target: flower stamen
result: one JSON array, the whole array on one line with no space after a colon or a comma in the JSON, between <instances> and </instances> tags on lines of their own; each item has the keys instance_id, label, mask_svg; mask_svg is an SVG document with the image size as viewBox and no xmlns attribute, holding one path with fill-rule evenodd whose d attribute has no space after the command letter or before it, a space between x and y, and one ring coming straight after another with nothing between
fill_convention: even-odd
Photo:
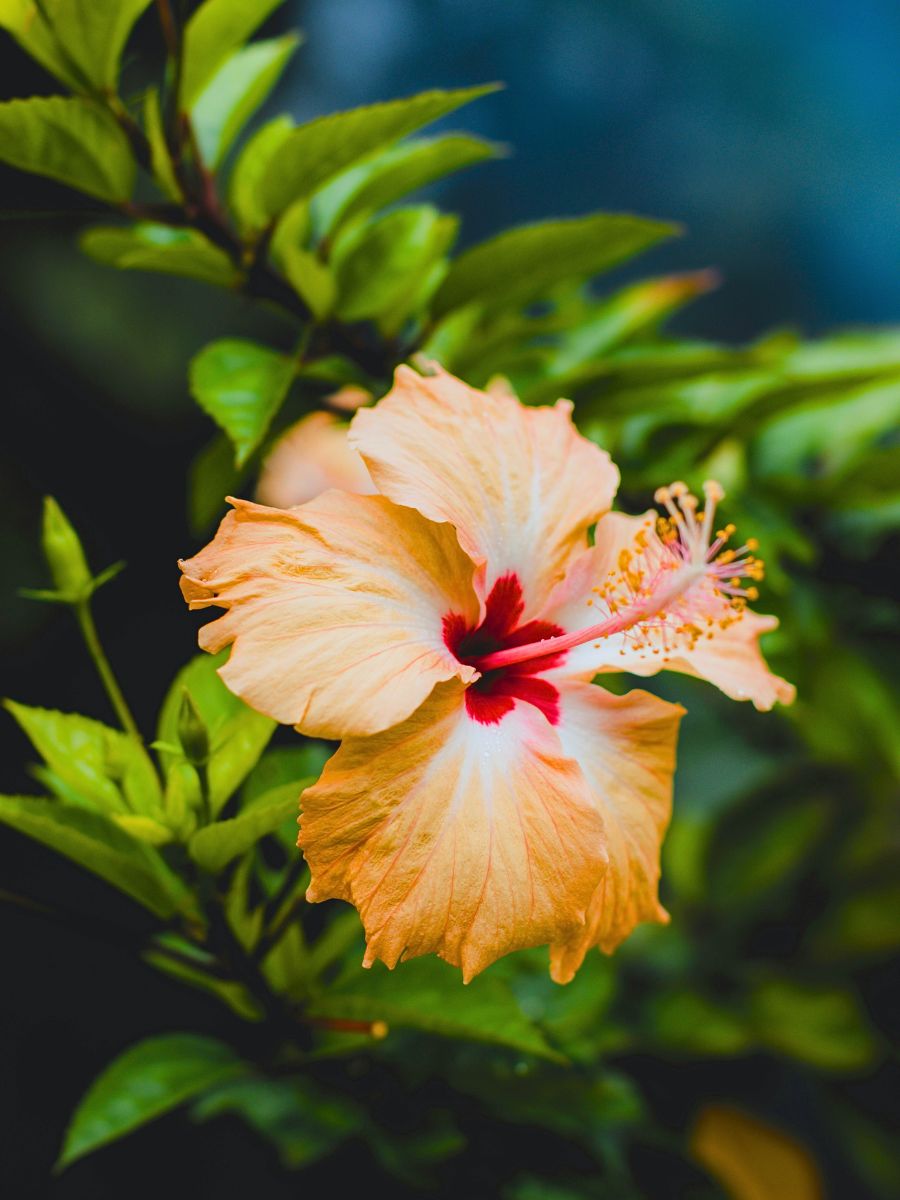
<instances>
[{"instance_id":1,"label":"flower stamen","mask_svg":"<svg viewBox=\"0 0 900 1200\"><path fill-rule=\"evenodd\" d=\"M594 587L586 603L607 617L584 629L486 655L473 664L483 671L558 653L614 635L622 635L632 650L661 655L666 662L679 647L694 648L701 639L710 639L740 620L748 602L759 597L755 583L764 577L764 562L754 554L759 545L752 537L736 549L726 546L736 532L733 523L720 528L712 539L717 504L725 497L721 485L709 480L703 486L705 507L698 512L698 499L679 481L654 493L668 515L645 521L636 535L631 548L623 548L604 581Z\"/></svg>"}]
</instances>

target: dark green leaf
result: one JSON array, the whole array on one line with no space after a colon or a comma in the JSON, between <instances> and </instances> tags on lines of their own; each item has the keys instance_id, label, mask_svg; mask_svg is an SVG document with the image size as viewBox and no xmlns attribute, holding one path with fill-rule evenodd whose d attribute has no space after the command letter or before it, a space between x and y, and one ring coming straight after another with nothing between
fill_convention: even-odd
<instances>
[{"instance_id":1,"label":"dark green leaf","mask_svg":"<svg viewBox=\"0 0 900 1200\"><path fill-rule=\"evenodd\" d=\"M260 197L262 209L268 217L277 216L296 200L308 196L329 179L360 159L493 90L493 85L451 91L430 91L411 97L324 116L292 131L281 143L270 164L271 168L263 177Z\"/></svg>"},{"instance_id":2,"label":"dark green leaf","mask_svg":"<svg viewBox=\"0 0 900 1200\"><path fill-rule=\"evenodd\" d=\"M85 1155L133 1131L211 1088L248 1071L247 1067L228 1046L214 1039L192 1034L171 1034L148 1039L128 1049L99 1075L81 1101L67 1130L57 1169L65 1167Z\"/></svg>"},{"instance_id":3,"label":"dark green leaf","mask_svg":"<svg viewBox=\"0 0 900 1200\"><path fill-rule=\"evenodd\" d=\"M227 255L195 230L175 229L151 223L141 223L131 227L101 226L88 230L81 238L81 248L91 257L104 264L125 270L132 269L174 274L226 287L231 286L237 280L237 272Z\"/></svg>"},{"instance_id":4,"label":"dark green leaf","mask_svg":"<svg viewBox=\"0 0 900 1200\"><path fill-rule=\"evenodd\" d=\"M713 902L725 905L745 905L759 897L765 899L811 855L827 824L829 809L820 799L807 797L794 798L789 806L774 804L772 794L767 794L764 802L741 814L741 821L724 823L710 850L707 877Z\"/></svg>"},{"instance_id":5,"label":"dark green leaf","mask_svg":"<svg viewBox=\"0 0 900 1200\"><path fill-rule=\"evenodd\" d=\"M48 846L93 872L162 918L167 918L189 905L189 896L183 884L168 868L158 854L142 841L135 840L105 816L82 807L40 798L0 796L0 820L22 833Z\"/></svg>"},{"instance_id":6,"label":"dark green leaf","mask_svg":"<svg viewBox=\"0 0 900 1200\"><path fill-rule=\"evenodd\" d=\"M130 197L134 185L135 165L127 139L114 120L107 112L89 100L54 96L10 101L0 104L0 160L23 170L46 176L111 203L122 203Z\"/></svg>"},{"instance_id":7,"label":"dark green leaf","mask_svg":"<svg viewBox=\"0 0 900 1200\"><path fill-rule=\"evenodd\" d=\"M192 110L193 122L201 152L207 163L214 167L220 163L237 136L271 91L300 42L294 34L279 38L258 42L237 51L224 62L197 97Z\"/></svg>"},{"instance_id":8,"label":"dark green leaf","mask_svg":"<svg viewBox=\"0 0 900 1200\"><path fill-rule=\"evenodd\" d=\"M205 871L217 873L234 858L248 850L266 835L274 832L285 822L299 813L299 793L313 781L308 778L276 788L266 796L261 797L251 808L234 818L213 823L195 833L190 842L190 854Z\"/></svg>"},{"instance_id":9,"label":"dark green leaf","mask_svg":"<svg viewBox=\"0 0 900 1200\"><path fill-rule=\"evenodd\" d=\"M411 1028L448 1037L494 1043L546 1058L557 1059L562 1057L552 1050L538 1027L526 1018L507 984L498 978L482 974L467 985L462 984L457 970L435 958L421 958L403 964L392 973L377 964L367 973L354 968L339 985L314 1001L310 1009L311 1015L368 1021L385 1021L390 1026Z\"/></svg>"},{"instance_id":10,"label":"dark green leaf","mask_svg":"<svg viewBox=\"0 0 900 1200\"><path fill-rule=\"evenodd\" d=\"M212 76L226 59L243 45L283 0L206 0L186 24L184 36L184 61L181 85L181 99L183 106L189 108Z\"/></svg>"},{"instance_id":11,"label":"dark green leaf","mask_svg":"<svg viewBox=\"0 0 900 1200\"><path fill-rule=\"evenodd\" d=\"M303 1078L286 1080L256 1078L233 1082L217 1088L194 1105L192 1114L196 1120L207 1120L225 1113L237 1113L261 1135L274 1144L283 1165L291 1170L302 1167L324 1156L367 1124L365 1114L351 1101L339 1095L323 1092L312 1080Z\"/></svg>"},{"instance_id":12,"label":"dark green leaf","mask_svg":"<svg viewBox=\"0 0 900 1200\"><path fill-rule=\"evenodd\" d=\"M454 262L435 299L434 310L437 317L475 300L487 307L527 304L560 283L572 279L587 279L607 270L679 231L675 225L630 215L599 213L585 217L543 222L510 230L467 251Z\"/></svg>"},{"instance_id":13,"label":"dark green leaf","mask_svg":"<svg viewBox=\"0 0 900 1200\"><path fill-rule=\"evenodd\" d=\"M314 224L320 236L329 235L338 224L363 211L378 211L413 192L442 177L502 153L501 147L470 135L448 134L440 137L416 140L394 146L374 157L348 169L317 192L312 203Z\"/></svg>"},{"instance_id":14,"label":"dark green leaf","mask_svg":"<svg viewBox=\"0 0 900 1200\"><path fill-rule=\"evenodd\" d=\"M814 923L808 940L811 951L822 962L840 961L850 958L880 958L897 951L900 946L900 881L891 879L870 884L853 895L833 897L821 917Z\"/></svg>"},{"instance_id":15,"label":"dark green leaf","mask_svg":"<svg viewBox=\"0 0 900 1200\"><path fill-rule=\"evenodd\" d=\"M235 448L237 466L242 465L259 444L287 394L295 374L295 364L292 359L257 343L241 339L225 339L208 344L192 361L190 371L191 392L200 406L227 433Z\"/></svg>"},{"instance_id":16,"label":"dark green leaf","mask_svg":"<svg viewBox=\"0 0 900 1200\"><path fill-rule=\"evenodd\" d=\"M155 817L161 811L161 794L158 780L149 757L133 738L94 720L79 715L29 707L7 700L5 706L19 724L49 767L82 798L82 802L110 814L133 812Z\"/></svg>"},{"instance_id":17,"label":"dark green leaf","mask_svg":"<svg viewBox=\"0 0 900 1200\"><path fill-rule=\"evenodd\" d=\"M215 521L223 515L226 507L225 496L238 494L248 468L235 467L234 451L230 441L223 433L218 435L200 451L191 464L188 475L188 522L191 533L197 535L205 533Z\"/></svg>"}]
</instances>

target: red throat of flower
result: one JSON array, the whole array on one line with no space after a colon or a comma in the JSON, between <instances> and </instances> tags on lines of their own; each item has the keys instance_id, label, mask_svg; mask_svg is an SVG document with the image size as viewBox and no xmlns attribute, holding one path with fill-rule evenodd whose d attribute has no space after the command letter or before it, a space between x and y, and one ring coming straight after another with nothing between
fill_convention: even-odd
<instances>
[{"instance_id":1,"label":"red throat of flower","mask_svg":"<svg viewBox=\"0 0 900 1200\"><path fill-rule=\"evenodd\" d=\"M466 708L471 719L486 725L499 723L514 707L517 700L528 702L541 710L552 725L559 721L559 693L549 681L535 677L541 672L561 664L564 656L561 652L493 669L479 665L495 654L557 638L565 632L561 627L549 622L533 621L518 625L524 609L522 587L515 573L507 573L496 581L486 601L484 619L478 627L467 626L465 618L453 612L443 618L443 633L445 644L461 662L479 667L483 674L466 690Z\"/></svg>"}]
</instances>

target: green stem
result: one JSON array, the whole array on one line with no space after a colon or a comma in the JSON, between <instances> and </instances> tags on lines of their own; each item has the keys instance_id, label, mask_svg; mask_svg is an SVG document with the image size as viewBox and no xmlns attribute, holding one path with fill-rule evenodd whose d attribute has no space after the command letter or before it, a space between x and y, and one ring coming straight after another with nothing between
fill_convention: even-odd
<instances>
[{"instance_id":1,"label":"green stem","mask_svg":"<svg viewBox=\"0 0 900 1200\"><path fill-rule=\"evenodd\" d=\"M77 620L87 648L109 699L123 729L143 747L143 740L137 725L120 688L101 644L88 598L79 601L73 606Z\"/></svg>"}]
</instances>

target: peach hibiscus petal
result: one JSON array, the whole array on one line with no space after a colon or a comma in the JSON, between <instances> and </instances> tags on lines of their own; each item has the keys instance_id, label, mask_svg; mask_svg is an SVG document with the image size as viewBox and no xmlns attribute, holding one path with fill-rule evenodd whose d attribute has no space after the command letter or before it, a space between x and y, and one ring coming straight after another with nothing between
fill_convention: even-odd
<instances>
[{"instance_id":1,"label":"peach hibiscus petal","mask_svg":"<svg viewBox=\"0 0 900 1200\"><path fill-rule=\"evenodd\" d=\"M604 840L610 862L591 899L585 924L554 943L551 949L551 974L558 983L570 982L591 947L610 952L642 922L667 922L669 917L658 901L661 843L670 818L677 731L684 710L639 690L618 697L597 686L577 681L560 682L560 718L558 731L564 751L578 761L588 781L604 826Z\"/></svg>"},{"instance_id":2,"label":"peach hibiscus petal","mask_svg":"<svg viewBox=\"0 0 900 1200\"><path fill-rule=\"evenodd\" d=\"M708 587L701 599L699 623L687 632L678 632L678 621L661 619L648 629L639 625L631 630L589 641L568 651L564 674L587 678L604 671L625 671L646 677L666 668L710 681L732 699L751 700L759 710L770 710L776 702L790 704L796 695L793 685L770 671L759 648L759 636L777 627L777 618L744 609L737 620L727 600ZM541 616L571 632L598 624L610 609L601 592L611 576L621 578L622 555L632 553L639 539L654 544L656 513L651 510L639 518L611 512L598 523L594 546L576 558L565 580L555 589Z\"/></svg>"},{"instance_id":3,"label":"peach hibiscus petal","mask_svg":"<svg viewBox=\"0 0 900 1200\"><path fill-rule=\"evenodd\" d=\"M192 609L218 605L227 613L200 629L200 647L213 653L231 644L231 656L219 673L228 687L253 707L312 736L329 737L376 733L403 720L426 699L436 683L456 677L466 682L475 672L457 660L443 641L442 617L451 608L475 621L479 606L472 585L473 564L462 552L451 528L433 523L378 496L358 496L331 490L304 507L285 511L235 499L211 544L182 565L182 590Z\"/></svg>"},{"instance_id":4,"label":"peach hibiscus petal","mask_svg":"<svg viewBox=\"0 0 900 1200\"><path fill-rule=\"evenodd\" d=\"M379 491L397 503L415 508L431 520L453 523L463 548L481 568L475 583L484 598L499 578L513 572L523 584L526 614L533 615L575 555L586 546L586 528L608 510L620 478L608 455L578 433L571 420L571 404L561 400L555 407L529 408L510 395L477 391L442 370L425 378L406 366L398 369L392 391L373 408L359 411L351 423L350 441L361 453Z\"/></svg>"},{"instance_id":5,"label":"peach hibiscus petal","mask_svg":"<svg viewBox=\"0 0 900 1200\"><path fill-rule=\"evenodd\" d=\"M312 874L310 900L347 899L359 909L367 934L366 966L379 958L392 968L401 959L433 953L462 968L466 981L505 953L574 936L604 869L603 823L578 764L565 754L555 731L537 707L519 702L498 720L478 721L467 713L462 685L451 682L439 686L426 703L408 721L373 738L345 740L316 785L303 792L300 842Z\"/></svg>"},{"instance_id":6,"label":"peach hibiscus petal","mask_svg":"<svg viewBox=\"0 0 900 1200\"><path fill-rule=\"evenodd\" d=\"M376 489L360 455L349 446L347 438L348 425L331 413L315 412L304 417L288 429L276 443L265 459L257 488L257 498L260 503L277 508L289 508L306 503L330 488L361 494L372 494Z\"/></svg>"}]
</instances>

